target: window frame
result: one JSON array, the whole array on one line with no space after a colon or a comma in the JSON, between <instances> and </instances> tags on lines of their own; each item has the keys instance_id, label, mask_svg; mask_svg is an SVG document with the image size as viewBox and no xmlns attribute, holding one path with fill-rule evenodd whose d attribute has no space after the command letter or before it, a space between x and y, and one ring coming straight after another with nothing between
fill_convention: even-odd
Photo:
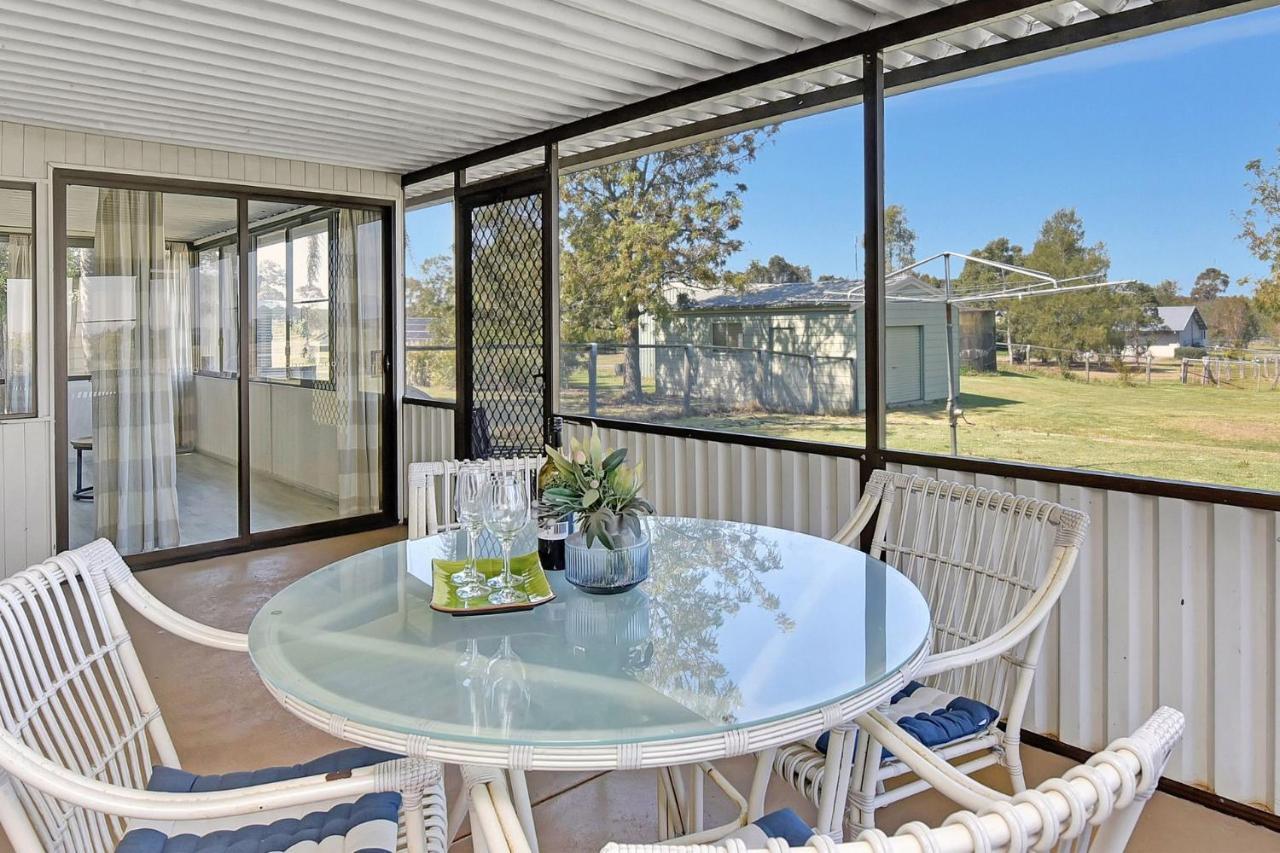
<instances>
[{"instance_id":1,"label":"window frame","mask_svg":"<svg viewBox=\"0 0 1280 853\"><path fill-rule=\"evenodd\" d=\"M39 270L42 245L37 208L37 183L0 180L0 190L28 192L31 202L30 207L31 225L29 234L31 238L33 258L31 284L33 296L31 310L31 334L32 346L30 374L31 378L31 404L29 412L11 413L0 412L0 421L18 421L40 418L41 400L40 394L41 388L40 378L42 365L40 358L42 317L39 304L40 282ZM6 382L0 378L0 388L5 388ZM7 243L10 232L4 232Z\"/></svg>"},{"instance_id":2,"label":"window frame","mask_svg":"<svg viewBox=\"0 0 1280 853\"><path fill-rule=\"evenodd\" d=\"M417 352L453 352L456 364L459 357L456 328L457 320L458 294L457 219L458 203L453 190L446 190L417 199L412 203L406 200L403 215L405 221L411 211L448 204L453 207L455 236L452 246L452 265L455 282L454 308L455 340L451 345L425 346L409 346L407 339L408 330L407 289L401 295L401 306L404 323L401 332L401 366L404 372L401 400L407 404L431 408L439 408L456 411L459 397L456 387L453 400L428 396L410 384L407 378L409 354ZM402 274L405 280L408 276L407 264Z\"/></svg>"}]
</instances>

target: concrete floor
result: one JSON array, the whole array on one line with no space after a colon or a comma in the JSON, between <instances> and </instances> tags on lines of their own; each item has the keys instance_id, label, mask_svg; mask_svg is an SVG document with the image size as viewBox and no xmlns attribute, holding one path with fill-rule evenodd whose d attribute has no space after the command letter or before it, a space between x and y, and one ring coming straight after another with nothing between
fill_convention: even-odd
<instances>
[{"instance_id":1,"label":"concrete floor","mask_svg":"<svg viewBox=\"0 0 1280 853\"><path fill-rule=\"evenodd\" d=\"M203 453L195 452L177 455L177 486L179 509L180 546L233 539L238 533L238 474L236 466ZM290 485L272 477L254 472L250 484L251 522L253 531L275 530L339 518L337 501ZM96 537L95 502L71 500L69 504L69 533L72 546L84 545ZM93 459L91 451L84 454L83 482L91 486L93 478ZM68 462L69 489L75 486L75 456L72 452Z\"/></svg>"},{"instance_id":2,"label":"concrete floor","mask_svg":"<svg viewBox=\"0 0 1280 853\"><path fill-rule=\"evenodd\" d=\"M126 611L134 639L186 769L206 773L294 763L346 745L296 719L274 702L261 685L249 660L242 655L205 649L173 638ZM404 536L402 527L147 571L138 576L162 600L203 622L233 630L246 630L254 613L280 588L302 575L336 559ZM655 779L651 772L531 774L530 782L542 849L546 853L594 852L609 840L651 841L656 823L654 805ZM1154 853L1197 853L1208 850L1272 853L1280 848L1280 835L1159 792L1146 810L1129 849ZM928 792L881 811L882 825L891 829L913 818L937 824L953 810L942 797ZM1029 748L1023 752L1031 782L1065 771L1069 761ZM771 786L769 807L791 806L808 819L812 810L782 784ZM741 759L725 763L726 774L745 790L749 782L750 762ZM1000 768L990 768L983 777L988 784L1001 788ZM470 839L462 836L451 850L471 851ZM457 774L448 774L448 795L457 792ZM0 834L0 852L11 849Z\"/></svg>"}]
</instances>

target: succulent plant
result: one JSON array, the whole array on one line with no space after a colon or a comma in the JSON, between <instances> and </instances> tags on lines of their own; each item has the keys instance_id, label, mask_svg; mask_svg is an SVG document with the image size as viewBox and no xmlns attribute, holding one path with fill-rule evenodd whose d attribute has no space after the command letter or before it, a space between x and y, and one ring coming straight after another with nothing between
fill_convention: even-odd
<instances>
[{"instance_id":1,"label":"succulent plant","mask_svg":"<svg viewBox=\"0 0 1280 853\"><path fill-rule=\"evenodd\" d=\"M555 471L544 486L539 514L544 519L559 520L575 515L587 547L599 540L608 549L618 547L615 537L625 529L639 536L641 516L653 513L653 506L638 495L644 483L642 463L631 466L624 463L628 452L625 448L610 450L604 448L594 424L591 436L587 443L572 439L566 454L547 445L546 451Z\"/></svg>"}]
</instances>

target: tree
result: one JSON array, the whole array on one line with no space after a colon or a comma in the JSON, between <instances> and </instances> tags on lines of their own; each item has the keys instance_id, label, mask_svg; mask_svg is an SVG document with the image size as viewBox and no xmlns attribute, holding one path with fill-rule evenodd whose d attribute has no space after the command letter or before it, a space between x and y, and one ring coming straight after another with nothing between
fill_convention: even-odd
<instances>
[{"instance_id":1,"label":"tree","mask_svg":"<svg viewBox=\"0 0 1280 853\"><path fill-rule=\"evenodd\" d=\"M1196 276L1190 294L1191 299L1198 303L1206 302L1216 299L1224 293L1230 284L1230 279L1228 275L1216 267L1208 267Z\"/></svg>"},{"instance_id":2,"label":"tree","mask_svg":"<svg viewBox=\"0 0 1280 853\"><path fill-rule=\"evenodd\" d=\"M1274 322L1280 322L1280 269L1273 275L1256 285L1253 298L1254 307L1256 311Z\"/></svg>"},{"instance_id":3,"label":"tree","mask_svg":"<svg viewBox=\"0 0 1280 853\"><path fill-rule=\"evenodd\" d=\"M769 258L767 265L753 259L741 275L746 283L771 283L775 284L812 281L812 272L809 266L793 264L780 255L775 254Z\"/></svg>"},{"instance_id":4,"label":"tree","mask_svg":"<svg viewBox=\"0 0 1280 853\"><path fill-rule=\"evenodd\" d=\"M726 181L751 162L776 126L725 136L573 173L563 179L561 228L564 249L561 259L562 326L566 340L604 339L625 342L624 385L630 400L642 398L639 351L640 317L647 314L662 320L671 310L664 291L672 282L702 288L741 284L740 278L727 270L726 263L743 245L732 235L738 228L745 183Z\"/></svg>"},{"instance_id":5,"label":"tree","mask_svg":"<svg viewBox=\"0 0 1280 853\"><path fill-rule=\"evenodd\" d=\"M1247 297L1241 296L1224 296L1212 300L1199 307L1207 325L1209 337L1212 342L1236 348L1245 348L1253 340L1258 337L1261 330L1259 319Z\"/></svg>"},{"instance_id":6,"label":"tree","mask_svg":"<svg viewBox=\"0 0 1280 853\"><path fill-rule=\"evenodd\" d=\"M423 388L432 387L453 388L456 384L456 356L453 348L456 335L455 322L455 281L452 254L425 258L416 272L405 276L405 310L407 333L419 333L432 346L440 346L446 349L407 351L406 356L406 378L409 384Z\"/></svg>"},{"instance_id":7,"label":"tree","mask_svg":"<svg viewBox=\"0 0 1280 853\"><path fill-rule=\"evenodd\" d=\"M1259 158L1246 163L1245 169L1250 178L1249 186L1252 193L1250 207L1241 219L1242 225L1241 237L1246 241L1252 254L1262 262L1270 265L1269 275L1261 281L1255 282L1254 309L1275 323L1280 323L1280 161L1274 164L1266 164Z\"/></svg>"},{"instance_id":8,"label":"tree","mask_svg":"<svg viewBox=\"0 0 1280 853\"><path fill-rule=\"evenodd\" d=\"M1015 273L1009 273L988 265L966 261L953 283L956 291L963 293L988 291L1006 282L1024 280ZM984 246L969 252L969 256L1016 266L1024 266L1024 252L1022 247L1012 243L1009 238L1001 236L990 241Z\"/></svg>"},{"instance_id":9,"label":"tree","mask_svg":"<svg viewBox=\"0 0 1280 853\"><path fill-rule=\"evenodd\" d=\"M915 262L916 233L909 227L904 206L892 203L885 208L885 250L887 269L892 272Z\"/></svg>"},{"instance_id":10,"label":"tree","mask_svg":"<svg viewBox=\"0 0 1280 853\"><path fill-rule=\"evenodd\" d=\"M1117 290L1108 287L1029 297L1012 301L1006 310L1006 322L1020 340L1047 349L1065 370L1075 353L1090 351L1119 358L1127 347L1135 348L1154 319L1154 303L1149 296L1137 291ZM1037 239L1025 261L1027 268L1046 273L1058 280L1079 284L1082 280L1104 276L1109 271L1109 257L1104 243L1087 244L1084 223L1073 208L1063 208L1053 213L1043 224Z\"/></svg>"},{"instance_id":11,"label":"tree","mask_svg":"<svg viewBox=\"0 0 1280 853\"><path fill-rule=\"evenodd\" d=\"M1179 286L1177 282L1166 278L1153 288L1153 295L1158 306L1168 306L1182 304L1186 298L1181 295Z\"/></svg>"}]
</instances>

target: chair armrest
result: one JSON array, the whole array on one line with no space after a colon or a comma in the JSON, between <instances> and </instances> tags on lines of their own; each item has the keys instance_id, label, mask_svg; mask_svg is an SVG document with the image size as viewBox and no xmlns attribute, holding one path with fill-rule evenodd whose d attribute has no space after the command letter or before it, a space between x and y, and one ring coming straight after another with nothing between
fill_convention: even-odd
<instances>
[{"instance_id":1,"label":"chair armrest","mask_svg":"<svg viewBox=\"0 0 1280 853\"><path fill-rule=\"evenodd\" d=\"M181 614L162 602L141 585L132 574L111 576L110 581L113 589L132 609L157 626L184 639L204 646L231 651L248 652L248 634L232 632L203 624Z\"/></svg>"},{"instance_id":2,"label":"chair armrest","mask_svg":"<svg viewBox=\"0 0 1280 853\"><path fill-rule=\"evenodd\" d=\"M153 820L199 820L251 815L269 810L299 806L337 799L354 799L365 794L389 791L417 790L439 779L440 764L420 759L401 759L349 772L309 777L226 791L202 793L176 793L154 792L124 787L85 777L37 754L8 732L0 729L0 769L27 784L61 800L92 810L125 818Z\"/></svg>"},{"instance_id":3,"label":"chair armrest","mask_svg":"<svg viewBox=\"0 0 1280 853\"><path fill-rule=\"evenodd\" d=\"M967 646L935 653L926 658L912 677L922 678L986 661L1004 654L1023 642L1046 623L1069 580L1078 549L1074 546L1058 547L1051 559L1051 568L1048 574L1049 581L1038 589L1013 618L993 634ZM1033 657L1038 657L1039 648L1035 648Z\"/></svg>"}]
</instances>

